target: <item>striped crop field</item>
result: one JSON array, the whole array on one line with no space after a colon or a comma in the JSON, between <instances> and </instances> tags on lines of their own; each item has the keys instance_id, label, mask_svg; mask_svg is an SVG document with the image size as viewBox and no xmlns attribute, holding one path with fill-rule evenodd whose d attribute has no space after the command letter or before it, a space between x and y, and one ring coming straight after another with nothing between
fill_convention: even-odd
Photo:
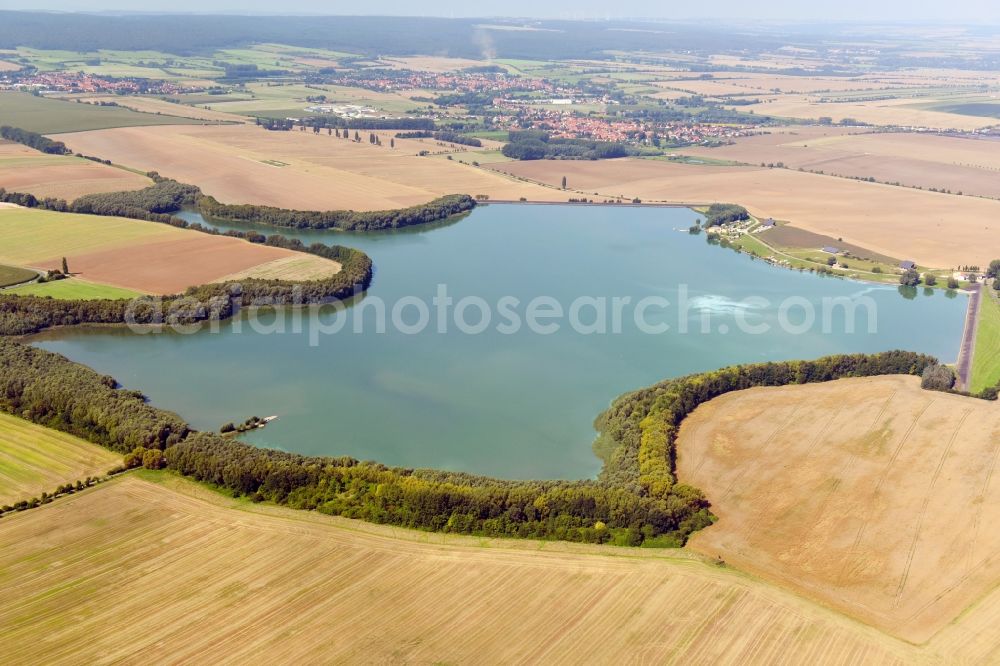
<instances>
[{"instance_id":1,"label":"striped crop field","mask_svg":"<svg viewBox=\"0 0 1000 666\"><path fill-rule=\"evenodd\" d=\"M719 664L826 663L906 664L922 659L922 651L775 587L682 551L630 550L523 541L484 540L413 532L233 500L171 475L144 471L0 520L0 627L0 651L12 663L156 662L246 663L274 661L309 663L599 663L622 662Z\"/></svg>"},{"instance_id":2,"label":"striped crop field","mask_svg":"<svg viewBox=\"0 0 1000 666\"><path fill-rule=\"evenodd\" d=\"M59 485L84 479L88 476L99 476L121 463L121 457L105 449L75 437L37 425L16 417L0 413L0 504L5 504L38 496L42 492L53 492Z\"/></svg>"},{"instance_id":3,"label":"striped crop field","mask_svg":"<svg viewBox=\"0 0 1000 666\"><path fill-rule=\"evenodd\" d=\"M712 503L718 523L694 535L688 547L812 598L911 643L927 641L1000 583L1000 533L991 527L1000 516L1000 475L994 473L1000 453L1000 403L921 389L919 377L889 376L733 392L702 405L682 423L678 443L678 478L702 489Z\"/></svg>"}]
</instances>

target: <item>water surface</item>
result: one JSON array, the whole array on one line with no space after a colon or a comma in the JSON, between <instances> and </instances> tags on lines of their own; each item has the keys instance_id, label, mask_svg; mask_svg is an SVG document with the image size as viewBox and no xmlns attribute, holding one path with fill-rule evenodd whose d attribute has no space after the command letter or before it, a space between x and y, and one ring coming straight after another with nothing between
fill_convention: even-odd
<instances>
[{"instance_id":1,"label":"water surface","mask_svg":"<svg viewBox=\"0 0 1000 666\"><path fill-rule=\"evenodd\" d=\"M697 215L686 209L492 205L479 208L463 220L428 230L375 234L279 231L286 235L360 247L376 261L376 278L362 306L366 324L374 323L373 298L391 305L403 297L417 297L429 304L442 283L455 300L474 295L492 304L509 295L525 304L538 296L551 296L567 307L577 296L642 298L656 295L677 304L680 285L687 285L689 334L680 334L677 309L650 308L647 320L672 326L667 334L649 335L637 330L627 309L622 334L578 334L565 325L555 334L497 332L497 319L481 334L437 333L435 325L415 336L398 331L350 333L350 328L309 345L309 323L334 321L334 310L305 314L302 333L267 334L253 331L244 318L222 324L220 333L138 335L117 329L67 329L44 334L36 344L112 375L128 387L142 390L160 407L176 411L198 428L210 429L254 415L279 415L277 422L246 437L249 442L308 454L347 455L394 465L443 468L514 478L586 478L597 474L601 464L591 451L593 418L619 394L666 378L737 363L906 348L954 361L963 327L966 298L916 291L901 295L898 289L787 271L705 243L705 238L685 233ZM824 333L819 324L799 335L778 328L778 303L790 295L819 306L824 298L868 296L877 306L877 332L870 333L863 319L853 334L843 332L843 315L831 318L832 332ZM766 335L749 335L739 332L736 318L773 327ZM303 312L280 314L287 330ZM768 307L743 303L749 296L772 301ZM478 310L472 309L466 319L475 324ZM703 315L711 331L700 334ZM593 320L588 309L579 318Z\"/></svg>"}]
</instances>

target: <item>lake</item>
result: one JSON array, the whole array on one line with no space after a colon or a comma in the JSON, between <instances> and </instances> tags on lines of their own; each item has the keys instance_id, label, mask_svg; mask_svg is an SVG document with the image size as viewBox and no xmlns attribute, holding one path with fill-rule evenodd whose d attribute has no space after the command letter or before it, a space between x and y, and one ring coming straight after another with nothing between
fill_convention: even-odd
<instances>
[{"instance_id":1,"label":"lake","mask_svg":"<svg viewBox=\"0 0 1000 666\"><path fill-rule=\"evenodd\" d=\"M157 406L177 412L198 429L211 429L252 416L279 415L275 422L244 437L254 444L314 455L343 455L408 467L431 467L511 478L586 478L596 476L601 462L592 452L593 420L619 394L669 377L740 363L903 348L933 354L950 363L956 360L967 298L923 289L910 291L785 270L710 244L686 231L698 216L688 209L519 205L483 205L460 221L424 230L371 234L261 229L273 233L358 247L373 257L377 272L368 294L343 313L334 308L270 312L251 322L245 313L214 332L137 334L123 329L67 329L43 333L33 343L114 376L127 387L142 390ZM849 320L843 307L822 308L833 299L863 306L853 332L844 331ZM454 304L440 321L433 300L443 285ZM384 303L388 320L384 333L376 330L378 303ZM815 308L816 323L808 325L806 309ZM621 316L614 322L614 297Z\"/></svg>"}]
</instances>

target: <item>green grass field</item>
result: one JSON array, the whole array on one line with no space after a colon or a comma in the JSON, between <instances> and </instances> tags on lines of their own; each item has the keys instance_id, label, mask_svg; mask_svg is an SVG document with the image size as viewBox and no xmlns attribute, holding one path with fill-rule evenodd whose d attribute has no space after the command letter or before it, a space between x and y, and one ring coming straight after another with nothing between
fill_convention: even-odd
<instances>
[{"instance_id":1,"label":"green grass field","mask_svg":"<svg viewBox=\"0 0 1000 666\"><path fill-rule=\"evenodd\" d=\"M311 104L306 101L307 97L322 94L327 96L327 103L336 104L352 104L379 109L387 113L402 115L408 111L418 110L424 106L420 103L414 102L405 96L371 91L365 89L332 85L320 85L307 87L301 84L268 85L260 83L251 83L246 86L246 90L253 95L253 99L238 101L229 101L224 97L205 103L208 108L237 114L276 118L307 116L305 108Z\"/></svg>"},{"instance_id":2,"label":"green grass field","mask_svg":"<svg viewBox=\"0 0 1000 666\"><path fill-rule=\"evenodd\" d=\"M40 296L66 300L132 299L143 295L138 292L114 286L97 284L76 278L67 279L41 283L34 283L11 288L3 292L8 294Z\"/></svg>"},{"instance_id":3,"label":"green grass field","mask_svg":"<svg viewBox=\"0 0 1000 666\"><path fill-rule=\"evenodd\" d=\"M747 233L729 241L733 246L751 254L763 258L773 258L778 261L788 262L787 267L794 269L816 270L820 269L829 270L835 275L889 284L899 284L900 275L897 262L892 262L841 256L836 258L842 267L846 263L847 268L829 266L828 262L829 256L815 247L791 247L774 243L768 231L756 233ZM951 271L918 266L917 270L923 275L931 273L938 279L935 288L944 289Z\"/></svg>"},{"instance_id":4,"label":"green grass field","mask_svg":"<svg viewBox=\"0 0 1000 666\"><path fill-rule=\"evenodd\" d=\"M930 107L932 110L962 115L1000 119L1000 103L980 102L965 102L967 103L949 104L943 104Z\"/></svg>"},{"instance_id":5,"label":"green grass field","mask_svg":"<svg viewBox=\"0 0 1000 666\"><path fill-rule=\"evenodd\" d=\"M223 68L214 66L212 57L208 54L199 56L192 55L182 56L154 51L126 51L104 50L81 52L54 50L44 50L21 47L16 50L19 57L26 58L41 71L55 71L84 72L102 76L134 76L178 81L211 78L221 75Z\"/></svg>"},{"instance_id":6,"label":"green grass field","mask_svg":"<svg viewBox=\"0 0 1000 666\"><path fill-rule=\"evenodd\" d=\"M223 103L253 100L252 96L230 93L215 95L200 93L185 93L175 95L163 96L162 99L176 103L188 105L204 105L216 103Z\"/></svg>"},{"instance_id":7,"label":"green grass field","mask_svg":"<svg viewBox=\"0 0 1000 666\"><path fill-rule=\"evenodd\" d=\"M732 241L733 245L759 257L766 258L770 257L788 262L791 269L829 269L825 256L813 249L779 247L774 249L765 242L766 232L762 234L745 234ZM885 265L881 274L870 273L872 269L877 263L850 259L844 259L849 265L849 269L831 269L834 274L846 277L859 277L863 279L891 283L898 283L898 275L889 267Z\"/></svg>"},{"instance_id":8,"label":"green grass field","mask_svg":"<svg viewBox=\"0 0 1000 666\"><path fill-rule=\"evenodd\" d=\"M973 360L970 387L971 392L977 392L1000 383L1000 299L995 290L990 286L983 287Z\"/></svg>"},{"instance_id":9,"label":"green grass field","mask_svg":"<svg viewBox=\"0 0 1000 666\"><path fill-rule=\"evenodd\" d=\"M35 49L21 46L7 58L25 58L41 71L83 72L100 76L150 78L178 82L194 82L198 84L217 79L225 74L221 64L256 64L260 69L313 70L318 66L300 63L297 58L325 58L333 60L355 57L348 53L275 44L260 44L244 48L231 48L208 53L182 55L153 51L130 51L102 50L83 52Z\"/></svg>"},{"instance_id":10,"label":"green grass field","mask_svg":"<svg viewBox=\"0 0 1000 666\"><path fill-rule=\"evenodd\" d=\"M680 154L655 156L643 158L684 164L708 166L740 166L744 164L738 161L699 156L691 156Z\"/></svg>"},{"instance_id":11,"label":"green grass field","mask_svg":"<svg viewBox=\"0 0 1000 666\"><path fill-rule=\"evenodd\" d=\"M454 160L464 164L471 164L474 162L481 164L487 164L508 162L513 160L503 155L499 150L470 150L470 151L454 153L449 156ZM447 159L448 156L438 154L437 159Z\"/></svg>"},{"instance_id":12,"label":"green grass field","mask_svg":"<svg viewBox=\"0 0 1000 666\"><path fill-rule=\"evenodd\" d=\"M489 131L483 130L485 131L467 132L466 136L483 139L507 142L509 137L509 132L504 130L497 130Z\"/></svg>"},{"instance_id":13,"label":"green grass field","mask_svg":"<svg viewBox=\"0 0 1000 666\"><path fill-rule=\"evenodd\" d=\"M44 492L52 492L57 486L92 476L101 475L121 463L121 456L76 437L43 427L4 413L0 413L0 505L24 499L30 499Z\"/></svg>"},{"instance_id":14,"label":"green grass field","mask_svg":"<svg viewBox=\"0 0 1000 666\"><path fill-rule=\"evenodd\" d=\"M206 122L179 117L142 113L121 107L107 107L45 98L17 92L0 92L0 125L8 125L43 134L51 134L123 127L175 124L203 124Z\"/></svg>"},{"instance_id":15,"label":"green grass field","mask_svg":"<svg viewBox=\"0 0 1000 666\"><path fill-rule=\"evenodd\" d=\"M16 285L34 279L38 274L34 271L24 268L0 265L0 288Z\"/></svg>"},{"instance_id":16,"label":"green grass field","mask_svg":"<svg viewBox=\"0 0 1000 666\"><path fill-rule=\"evenodd\" d=\"M149 240L169 239L184 235L184 231L165 225L122 218L63 213L33 209L0 209L0 263L11 265L32 265L36 262L62 256L68 256L116 247L124 247Z\"/></svg>"}]
</instances>

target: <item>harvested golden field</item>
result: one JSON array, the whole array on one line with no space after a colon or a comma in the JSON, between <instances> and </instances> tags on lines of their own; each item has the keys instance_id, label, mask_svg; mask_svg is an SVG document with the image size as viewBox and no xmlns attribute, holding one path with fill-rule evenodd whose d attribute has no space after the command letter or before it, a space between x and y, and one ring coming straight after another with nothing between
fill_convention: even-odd
<instances>
[{"instance_id":1,"label":"harvested golden field","mask_svg":"<svg viewBox=\"0 0 1000 666\"><path fill-rule=\"evenodd\" d=\"M905 185L1000 198L1000 141L986 138L979 139L941 136L922 133L872 133L857 129L806 127L738 139L735 144L717 148L695 147L682 149L684 154L745 162L752 164L783 162L789 168L822 171L826 174L866 178L872 177L881 182L900 183Z\"/></svg>"},{"instance_id":2,"label":"harvested golden field","mask_svg":"<svg viewBox=\"0 0 1000 666\"><path fill-rule=\"evenodd\" d=\"M622 663L774 664L914 663L934 656L770 585L680 551L627 550L524 541L485 540L419 533L232 500L172 476L145 474L123 478L0 521L0 627L0 650L11 663L174 662L236 663L280 661L306 663ZM982 639L997 635L996 625L985 625Z\"/></svg>"},{"instance_id":3,"label":"harvested golden field","mask_svg":"<svg viewBox=\"0 0 1000 666\"><path fill-rule=\"evenodd\" d=\"M987 265L995 253L997 232L1000 227L1000 201L955 196L782 169L685 165L655 160L624 159L609 161L539 161L490 164L489 168L557 186L566 175L569 189L589 195L639 197L645 201L692 203L733 202L746 206L754 215L788 221L799 227L836 238L886 256L913 260L924 266L947 268L967 264Z\"/></svg>"},{"instance_id":4,"label":"harvested golden field","mask_svg":"<svg viewBox=\"0 0 1000 666\"><path fill-rule=\"evenodd\" d=\"M397 140L395 149L389 147L389 133L381 133L383 146L340 139L325 133L301 132L272 132L253 126L175 126L76 133L58 137L75 150L102 156L144 170L154 170L181 181L191 183L225 203L252 203L307 210L351 209L377 210L421 204L446 193L488 194L495 199L514 199L565 200L565 193L529 183L519 182L490 171L442 159L416 156L420 150L435 150L435 146L412 140Z\"/></svg>"},{"instance_id":5,"label":"harvested golden field","mask_svg":"<svg viewBox=\"0 0 1000 666\"><path fill-rule=\"evenodd\" d=\"M1000 483L992 481L1000 448L1000 404L920 389L919 377L895 376L844 380L824 384L754 389L728 394L699 407L683 424L678 438L678 477L704 490L720 520L693 537L688 547L792 589L911 642L924 642L997 587L1000 580L1000 532L991 528L1000 517ZM993 635L993 650L1000 650L1000 634Z\"/></svg>"},{"instance_id":6,"label":"harvested golden field","mask_svg":"<svg viewBox=\"0 0 1000 666\"><path fill-rule=\"evenodd\" d=\"M816 77L747 73L720 72L713 74L712 79L682 80L674 80L657 84L687 91L693 94L709 96L726 95L774 95L777 91L786 94L806 94L823 92L870 91L899 87L899 84L867 79L863 77L852 78L838 77Z\"/></svg>"},{"instance_id":7,"label":"harvested golden field","mask_svg":"<svg viewBox=\"0 0 1000 666\"><path fill-rule=\"evenodd\" d=\"M105 449L78 438L46 428L7 414L0 414L0 504L4 505L21 500L28 500L45 492L52 493L58 486L84 479L90 476L101 476L122 462L122 457Z\"/></svg>"},{"instance_id":8,"label":"harvested golden field","mask_svg":"<svg viewBox=\"0 0 1000 666\"><path fill-rule=\"evenodd\" d=\"M182 230L169 226L123 218L90 216L22 208L13 206L0 211L0 263L16 265L30 265L54 256L73 256L77 254L109 249L123 249L161 241L189 237Z\"/></svg>"},{"instance_id":9,"label":"harvested golden field","mask_svg":"<svg viewBox=\"0 0 1000 666\"><path fill-rule=\"evenodd\" d=\"M271 264L280 259L301 259L304 255L289 250L255 244L237 238L209 235L155 223L129 219L60 213L31 209L11 208L0 211L0 263L32 267L40 270L59 268L64 256L73 275L91 282L149 293L169 294L181 292L188 287L217 281L226 276L239 273L247 277L255 276L254 268L261 267L265 273L272 271ZM305 276L307 268L322 274L339 268L339 264L318 258L299 268L299 273Z\"/></svg>"},{"instance_id":10,"label":"harvested golden field","mask_svg":"<svg viewBox=\"0 0 1000 666\"><path fill-rule=\"evenodd\" d=\"M191 105L179 104L151 97L127 96L113 96L106 96L88 97L83 100L89 103L104 102L114 102L119 105L141 112L189 118L214 122L221 122L246 123L251 121L248 117L232 114Z\"/></svg>"},{"instance_id":11,"label":"harvested golden field","mask_svg":"<svg viewBox=\"0 0 1000 666\"><path fill-rule=\"evenodd\" d=\"M929 85L979 85L994 86L1000 84L1000 72L993 70L966 70L926 68L905 69L898 72L891 72L891 75L901 80Z\"/></svg>"},{"instance_id":12,"label":"harvested golden field","mask_svg":"<svg viewBox=\"0 0 1000 666\"><path fill-rule=\"evenodd\" d=\"M249 269L228 275L216 280L217 282L232 281L250 278L295 281L315 280L329 277L341 271L341 264L312 254L297 254L292 256L285 256Z\"/></svg>"},{"instance_id":13,"label":"harvested golden field","mask_svg":"<svg viewBox=\"0 0 1000 666\"><path fill-rule=\"evenodd\" d=\"M54 197L71 201L80 196L87 194L142 189L153 182L144 176L122 169L71 156L47 155L21 144L0 142L0 187L10 191L31 193L37 197Z\"/></svg>"},{"instance_id":14,"label":"harvested golden field","mask_svg":"<svg viewBox=\"0 0 1000 666\"><path fill-rule=\"evenodd\" d=\"M0 71L15 71L21 69L22 65L14 63L7 61L0 60Z\"/></svg>"},{"instance_id":15,"label":"harvested golden field","mask_svg":"<svg viewBox=\"0 0 1000 666\"><path fill-rule=\"evenodd\" d=\"M779 97L762 99L761 103L736 108L744 112L752 111L756 114L786 118L811 119L830 117L835 123L847 118L852 118L869 124L884 126L890 125L910 127L925 127L939 129L973 130L998 124L995 118L970 116L918 108L915 104L934 102L932 98L922 97L917 100L910 98L900 98L861 102L821 102L815 97L792 95L784 95Z\"/></svg>"}]
</instances>

